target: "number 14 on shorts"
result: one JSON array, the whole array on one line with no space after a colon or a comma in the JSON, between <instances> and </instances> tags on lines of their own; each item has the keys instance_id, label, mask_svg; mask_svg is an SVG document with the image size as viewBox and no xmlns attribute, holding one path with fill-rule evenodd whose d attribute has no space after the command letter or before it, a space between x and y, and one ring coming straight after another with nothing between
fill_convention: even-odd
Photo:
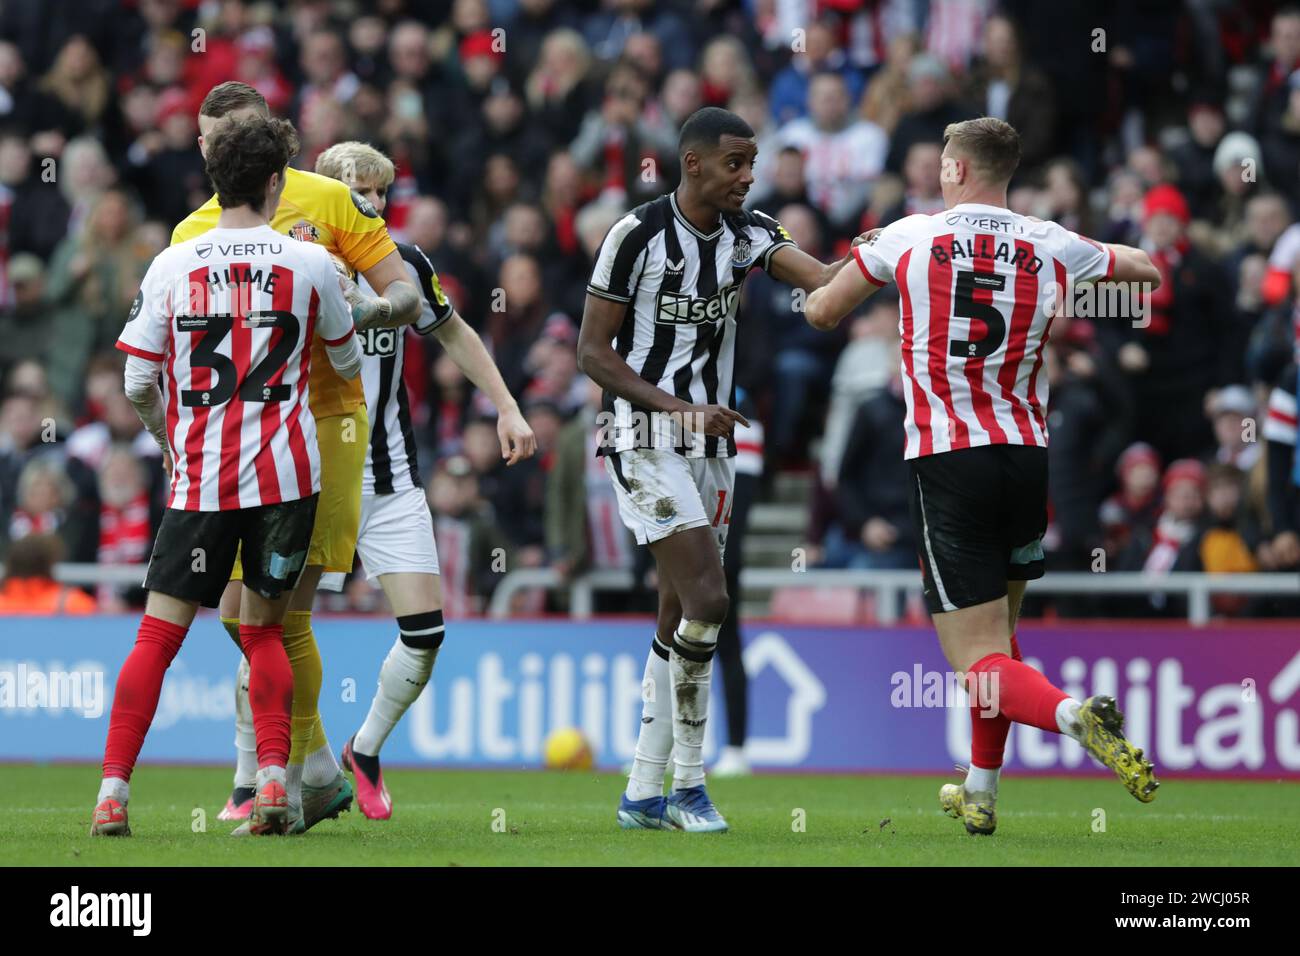
<instances>
[{"instance_id":1,"label":"number 14 on shorts","mask_svg":"<svg viewBox=\"0 0 1300 956\"><path fill-rule=\"evenodd\" d=\"M718 498L716 510L712 520L712 526L716 528L722 525L729 525L731 517L731 506L727 501L727 492L724 488L717 491Z\"/></svg>"}]
</instances>

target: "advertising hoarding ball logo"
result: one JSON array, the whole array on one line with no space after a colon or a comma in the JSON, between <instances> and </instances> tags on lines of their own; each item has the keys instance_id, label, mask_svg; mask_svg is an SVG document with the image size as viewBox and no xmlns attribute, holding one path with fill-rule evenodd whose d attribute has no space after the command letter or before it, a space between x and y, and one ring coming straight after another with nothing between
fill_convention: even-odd
<instances>
[{"instance_id":1,"label":"advertising hoarding ball logo","mask_svg":"<svg viewBox=\"0 0 1300 956\"><path fill-rule=\"evenodd\" d=\"M584 734L576 728L565 728L556 731L549 735L544 744L544 762L547 769L570 770L589 770L593 764L593 755L591 746Z\"/></svg>"}]
</instances>

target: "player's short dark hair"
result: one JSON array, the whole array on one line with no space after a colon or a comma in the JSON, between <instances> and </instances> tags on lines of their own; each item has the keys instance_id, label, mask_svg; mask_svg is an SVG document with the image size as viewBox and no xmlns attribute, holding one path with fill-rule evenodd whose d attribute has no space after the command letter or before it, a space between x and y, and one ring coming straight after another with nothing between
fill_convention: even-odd
<instances>
[{"instance_id":1,"label":"player's short dark hair","mask_svg":"<svg viewBox=\"0 0 1300 956\"><path fill-rule=\"evenodd\" d=\"M216 191L219 205L225 209L248 205L258 209L264 200L266 184L273 173L283 173L291 158L299 151L299 140L293 125L287 120L264 117L255 117L223 123L210 139L207 146L206 169Z\"/></svg>"},{"instance_id":2,"label":"player's short dark hair","mask_svg":"<svg viewBox=\"0 0 1300 956\"><path fill-rule=\"evenodd\" d=\"M690 116L683 125L679 137L679 156L684 156L689 149L700 151L716 148L722 136L729 135L745 138L752 138L756 135L750 125L736 114L718 107L704 107Z\"/></svg>"},{"instance_id":3,"label":"player's short dark hair","mask_svg":"<svg viewBox=\"0 0 1300 956\"><path fill-rule=\"evenodd\" d=\"M1021 158L1021 147L1019 134L1011 124L997 118L988 116L949 124L944 131L944 141L954 143L968 160L992 183L1007 183L1018 166Z\"/></svg>"},{"instance_id":4,"label":"player's short dark hair","mask_svg":"<svg viewBox=\"0 0 1300 956\"><path fill-rule=\"evenodd\" d=\"M252 86L238 81L227 81L214 86L204 98L200 107L200 115L215 118L222 118L235 111L250 107L257 108L265 117L270 115L269 108L264 96Z\"/></svg>"}]
</instances>

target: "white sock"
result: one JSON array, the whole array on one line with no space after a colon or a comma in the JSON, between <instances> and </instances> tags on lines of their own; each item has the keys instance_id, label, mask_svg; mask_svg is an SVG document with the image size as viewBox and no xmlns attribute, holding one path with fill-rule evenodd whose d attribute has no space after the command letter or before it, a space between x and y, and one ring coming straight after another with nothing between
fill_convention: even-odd
<instances>
[{"instance_id":1,"label":"white sock","mask_svg":"<svg viewBox=\"0 0 1300 956\"><path fill-rule=\"evenodd\" d=\"M327 742L325 745L310 753L306 756L302 772L302 782L308 786L319 787L324 786L334 781L341 771L330 746Z\"/></svg>"},{"instance_id":2,"label":"white sock","mask_svg":"<svg viewBox=\"0 0 1300 956\"><path fill-rule=\"evenodd\" d=\"M303 780L303 764L290 763L284 770L283 781L291 804L300 805ZM259 789L264 781L262 769L259 769L257 778Z\"/></svg>"},{"instance_id":3,"label":"white sock","mask_svg":"<svg viewBox=\"0 0 1300 956\"><path fill-rule=\"evenodd\" d=\"M1058 704L1056 711L1056 720L1061 733L1077 740L1081 730L1078 715L1081 703L1075 699L1067 697Z\"/></svg>"},{"instance_id":4,"label":"white sock","mask_svg":"<svg viewBox=\"0 0 1300 956\"><path fill-rule=\"evenodd\" d=\"M430 678L438 652L438 648L415 648L404 643L399 636L381 666L377 690L368 713L353 742L355 751L368 756L378 756L385 741L396 725L419 696Z\"/></svg>"},{"instance_id":5,"label":"white sock","mask_svg":"<svg viewBox=\"0 0 1300 956\"><path fill-rule=\"evenodd\" d=\"M971 766L968 770L964 786L967 793L986 792L996 797L1001 768L990 769Z\"/></svg>"},{"instance_id":6,"label":"white sock","mask_svg":"<svg viewBox=\"0 0 1300 956\"><path fill-rule=\"evenodd\" d=\"M669 661L658 652L669 652L656 635L655 644L649 652L643 678L642 696L643 700L642 721L639 732L634 759L626 791L629 800L642 800L662 794L666 769L673 746L673 729Z\"/></svg>"},{"instance_id":7,"label":"white sock","mask_svg":"<svg viewBox=\"0 0 1300 956\"><path fill-rule=\"evenodd\" d=\"M129 800L129 782L119 777L104 777L101 782L96 801L97 804L107 799L112 799L125 806Z\"/></svg>"},{"instance_id":8,"label":"white sock","mask_svg":"<svg viewBox=\"0 0 1300 956\"><path fill-rule=\"evenodd\" d=\"M288 780L292 766L288 769L278 765L269 765L258 769L255 779L255 786L259 789L270 780L276 780L285 785L288 791Z\"/></svg>"},{"instance_id":9,"label":"white sock","mask_svg":"<svg viewBox=\"0 0 1300 956\"><path fill-rule=\"evenodd\" d=\"M673 790L677 791L703 785L705 780L702 752L707 716L713 652L716 647L720 624L683 620L679 625L669 663L672 691L673 737L674 744L673 755L675 764ZM678 645L695 654L708 655L705 661L689 660L677 652Z\"/></svg>"},{"instance_id":10,"label":"white sock","mask_svg":"<svg viewBox=\"0 0 1300 956\"><path fill-rule=\"evenodd\" d=\"M235 719L236 733L234 742L237 750L237 763L234 778L234 787L254 788L258 766L256 747L256 740L251 707L249 700L249 681L250 673L247 658L241 655L235 686Z\"/></svg>"}]
</instances>

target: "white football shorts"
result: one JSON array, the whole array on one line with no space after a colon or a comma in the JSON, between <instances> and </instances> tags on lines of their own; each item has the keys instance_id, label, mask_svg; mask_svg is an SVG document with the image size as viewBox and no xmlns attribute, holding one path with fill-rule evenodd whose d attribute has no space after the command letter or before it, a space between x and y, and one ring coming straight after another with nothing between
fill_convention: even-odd
<instances>
[{"instance_id":1,"label":"white football shorts","mask_svg":"<svg viewBox=\"0 0 1300 956\"><path fill-rule=\"evenodd\" d=\"M605 466L614 484L621 518L640 544L646 545L687 529L704 526L712 528L720 556L724 552L730 518L735 478L735 458L688 458L671 450L634 449L605 456Z\"/></svg>"}]
</instances>

